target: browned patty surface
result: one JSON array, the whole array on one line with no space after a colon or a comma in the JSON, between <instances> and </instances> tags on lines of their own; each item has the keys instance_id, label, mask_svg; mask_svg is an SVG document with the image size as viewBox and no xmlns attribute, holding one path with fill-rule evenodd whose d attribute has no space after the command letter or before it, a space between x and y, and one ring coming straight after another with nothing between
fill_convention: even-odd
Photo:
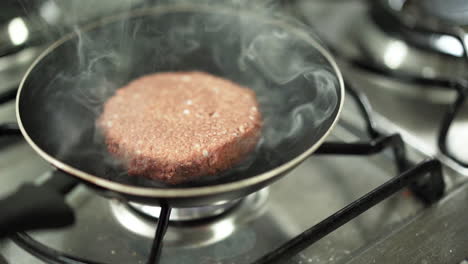
<instances>
[{"instance_id":1,"label":"browned patty surface","mask_svg":"<svg viewBox=\"0 0 468 264\"><path fill-rule=\"evenodd\" d=\"M164 181L168 183L181 183L205 175L213 174L231 167L242 160L248 153L254 149L259 137L261 125L261 117L254 92L248 88L242 87L230 81L201 72L168 72L148 75L137 79L120 89L105 103L104 110L97 122L103 132L109 151L125 162L129 174L143 176Z\"/></svg>"}]
</instances>

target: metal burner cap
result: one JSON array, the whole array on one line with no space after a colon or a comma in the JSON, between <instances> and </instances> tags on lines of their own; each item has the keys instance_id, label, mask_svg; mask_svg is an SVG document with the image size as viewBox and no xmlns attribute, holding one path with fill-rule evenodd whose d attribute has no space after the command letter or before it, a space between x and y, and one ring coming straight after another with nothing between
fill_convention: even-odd
<instances>
[{"instance_id":1,"label":"metal burner cap","mask_svg":"<svg viewBox=\"0 0 468 264\"><path fill-rule=\"evenodd\" d=\"M213 217L221 214L232 208L237 205L240 201L240 199L236 199L238 200L229 201L225 203L200 207L182 208L173 208L170 217L170 221L190 221L203 219ZM156 206L152 206L131 202L129 204L130 208L137 211L137 212L155 219L159 218L161 208Z\"/></svg>"},{"instance_id":2,"label":"metal burner cap","mask_svg":"<svg viewBox=\"0 0 468 264\"><path fill-rule=\"evenodd\" d=\"M265 205L268 195L268 189L263 189L242 199L225 204L218 208L218 205L198 208L172 209L172 214L177 214L174 218L178 220L190 218L195 221L171 221L164 238L164 245L170 247L181 247L190 248L208 245L218 242L230 236L238 227L256 218L264 212ZM122 226L133 233L146 238L153 238L155 233L157 222L154 216L158 216L159 209L151 206L129 205L113 199L110 204L113 215ZM225 213L221 216L194 220L193 217L203 215L214 215L214 211L220 212L216 210L221 210ZM216 209L208 214L206 210L211 211L208 209Z\"/></svg>"}]
</instances>

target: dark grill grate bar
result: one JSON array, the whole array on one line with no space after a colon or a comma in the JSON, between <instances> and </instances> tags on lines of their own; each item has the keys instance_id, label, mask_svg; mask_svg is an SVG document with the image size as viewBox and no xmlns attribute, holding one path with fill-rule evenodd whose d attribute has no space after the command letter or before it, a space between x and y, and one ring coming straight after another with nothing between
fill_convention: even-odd
<instances>
[{"instance_id":1,"label":"dark grill grate bar","mask_svg":"<svg viewBox=\"0 0 468 264\"><path fill-rule=\"evenodd\" d=\"M459 159L448 150L447 145L447 140L448 132L454 120L460 111L465 101L468 94L468 84L466 81L462 83L461 82L456 85L455 88L457 91L457 97L454 103L450 106L445 115L442 121L439 132L438 139L438 146L441 152L445 155L456 161L456 162L465 167L468 167L468 163Z\"/></svg>"},{"instance_id":2,"label":"dark grill grate bar","mask_svg":"<svg viewBox=\"0 0 468 264\"><path fill-rule=\"evenodd\" d=\"M11 101L15 99L16 98L17 90L15 87L14 89L10 89L4 92L0 93L0 104L3 104Z\"/></svg>"},{"instance_id":3,"label":"dark grill grate bar","mask_svg":"<svg viewBox=\"0 0 468 264\"><path fill-rule=\"evenodd\" d=\"M160 215L158 219L158 223L150 255L147 264L155 264L159 263L160 257L162 250L163 243L163 239L168 227L170 217L171 209L172 208L167 205L162 205Z\"/></svg>"},{"instance_id":4,"label":"dark grill grate bar","mask_svg":"<svg viewBox=\"0 0 468 264\"><path fill-rule=\"evenodd\" d=\"M307 230L295 238L287 242L282 246L253 263L278 263L285 259L291 257L338 228L405 187L410 187L415 194L426 203L431 203L443 196L445 186L442 175L440 162L436 160L428 160L408 170L404 171L407 166L404 144L399 134L383 135L377 131L371 113L372 109L365 95L355 90L349 83L346 88L348 92L356 101L366 123L371 140L367 142L344 143L340 142L326 142L317 150L317 154L352 155L366 155L378 153L387 148L392 148L394 153L397 166L401 174L391 179L316 225ZM35 240L25 233L19 233L12 237L13 241L35 256L49 263L66 264L77 264L81 263L98 264L104 264L95 261L69 255L51 248ZM159 263L164 235L169 225L170 207L165 204L162 208L155 236L147 264Z\"/></svg>"},{"instance_id":5,"label":"dark grill grate bar","mask_svg":"<svg viewBox=\"0 0 468 264\"><path fill-rule=\"evenodd\" d=\"M283 263L287 259L292 257L330 233L392 195L393 194L429 173L437 178L442 176L440 161L434 160L428 160L405 172L400 175L393 178L345 207L286 243L254 262L254 264L279 263Z\"/></svg>"},{"instance_id":6,"label":"dark grill grate bar","mask_svg":"<svg viewBox=\"0 0 468 264\"><path fill-rule=\"evenodd\" d=\"M0 137L3 136L19 136L21 135L21 131L19 129L18 125L15 123L3 123L5 124L0 124Z\"/></svg>"}]
</instances>

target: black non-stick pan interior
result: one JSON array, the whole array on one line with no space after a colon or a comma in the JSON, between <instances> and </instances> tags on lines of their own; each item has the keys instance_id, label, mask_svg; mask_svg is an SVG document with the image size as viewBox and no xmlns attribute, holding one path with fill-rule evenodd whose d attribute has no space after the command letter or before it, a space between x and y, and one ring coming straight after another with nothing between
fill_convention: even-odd
<instances>
[{"instance_id":1,"label":"black non-stick pan interior","mask_svg":"<svg viewBox=\"0 0 468 264\"><path fill-rule=\"evenodd\" d=\"M90 174L127 184L148 187L186 187L211 185L234 181L269 171L291 160L310 148L329 130L337 115L342 96L338 77L334 69L306 33L261 15L208 8L180 8L139 11L106 21L86 29L77 30L75 34L42 57L27 75L19 97L19 113L23 126L34 143L46 153L61 161ZM104 103L119 87L140 76L156 72L193 70L206 72L228 79L255 90L264 122L261 139L255 152L242 163L230 170L217 175L208 176L183 185L167 185L162 182L127 175L124 168L107 152L100 132L95 125Z\"/></svg>"}]
</instances>

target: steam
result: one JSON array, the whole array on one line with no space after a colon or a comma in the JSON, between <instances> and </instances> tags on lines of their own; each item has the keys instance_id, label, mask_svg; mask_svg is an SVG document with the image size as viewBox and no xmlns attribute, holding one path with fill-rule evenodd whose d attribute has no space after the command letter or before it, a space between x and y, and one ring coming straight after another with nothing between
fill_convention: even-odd
<instances>
[{"instance_id":1,"label":"steam","mask_svg":"<svg viewBox=\"0 0 468 264\"><path fill-rule=\"evenodd\" d=\"M271 152L277 151L278 146L287 141L292 144L295 139L303 138L302 132L315 128L317 133L321 132L320 127L335 111L338 103L337 87L338 81L330 66L319 52L303 36L289 32L284 28L274 26L270 27L261 24L245 23L241 21L238 28L231 35L240 35L242 40L241 50L237 65L242 72L260 73L261 78L255 77L246 82L246 86L254 89L261 107L264 123L264 127L258 148L264 148ZM215 46L214 57L220 67L230 71L229 62L226 63L226 49ZM219 25L215 27L209 27L210 30L224 31L231 26L225 19L217 21L211 20L211 25ZM303 94L308 87L315 92L314 96ZM278 18L278 14L270 14L267 16ZM313 138L314 134L308 135ZM285 17L279 15L280 19Z\"/></svg>"},{"instance_id":2,"label":"steam","mask_svg":"<svg viewBox=\"0 0 468 264\"><path fill-rule=\"evenodd\" d=\"M276 83L280 84L284 84L291 81L301 75L307 72L312 72L319 69L319 65L308 65L307 62L301 57L308 54L299 54L296 52L290 52L293 48L293 43L289 42L288 36L289 34L282 32L271 32L258 35L248 46L243 57L240 58L240 66L246 69L244 60L250 60L270 79Z\"/></svg>"},{"instance_id":3,"label":"steam","mask_svg":"<svg viewBox=\"0 0 468 264\"><path fill-rule=\"evenodd\" d=\"M278 14L271 15L271 9L263 9L271 19L266 21L256 10L256 15L244 15L237 10L233 13L219 12L198 12L199 4L192 6L186 6L176 12L155 14L151 11L137 11L133 19L117 19L106 26L84 31L75 26L74 45L66 44L71 53L68 61L44 90L50 95L50 106L51 119L61 124L55 132L64 138L63 143L54 150L56 157L74 160L94 158L95 164L103 161L106 167L119 165L106 152L99 129L95 128L95 121L101 113L103 104L121 86L142 75L159 71L198 70L207 71L249 87L255 91L259 102L264 124L261 137L255 153L237 169L242 171L256 165L256 155L264 155L271 168L283 162L289 151L293 154L303 147L305 137L312 142L328 128L327 122L336 110L338 102L337 87L339 83L334 71L322 54L314 47L306 31L294 29L271 21L278 20ZM102 169L92 167L105 177L126 182L124 172L118 171L117 176ZM232 1L231 6L245 5L255 1ZM157 185L157 183L136 183L132 184ZM84 147L92 143L96 148ZM291 147L285 149L285 144Z\"/></svg>"}]
</instances>

